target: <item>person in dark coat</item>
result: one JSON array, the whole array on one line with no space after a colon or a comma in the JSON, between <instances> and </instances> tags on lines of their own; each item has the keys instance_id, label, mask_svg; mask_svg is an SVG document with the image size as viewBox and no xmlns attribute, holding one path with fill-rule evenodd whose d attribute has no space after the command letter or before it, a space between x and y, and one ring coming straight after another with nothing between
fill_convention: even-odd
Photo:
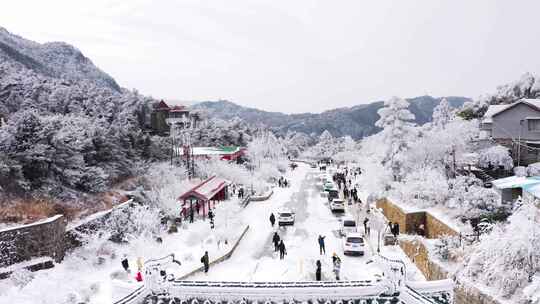
<instances>
[{"instance_id":1,"label":"person in dark coat","mask_svg":"<svg viewBox=\"0 0 540 304\"><path fill-rule=\"evenodd\" d=\"M325 240L324 242L325 236L319 235L318 240L319 245L320 249L320 255L325 254Z\"/></svg>"},{"instance_id":2,"label":"person in dark coat","mask_svg":"<svg viewBox=\"0 0 540 304\"><path fill-rule=\"evenodd\" d=\"M207 273L209 269L209 258L207 250L203 256L202 258L201 256L201 263L203 263L204 267L204 272Z\"/></svg>"},{"instance_id":3,"label":"person in dark coat","mask_svg":"<svg viewBox=\"0 0 540 304\"><path fill-rule=\"evenodd\" d=\"M284 258L286 254L286 248L284 243L282 239L279 244L280 259L284 259Z\"/></svg>"},{"instance_id":4,"label":"person in dark coat","mask_svg":"<svg viewBox=\"0 0 540 304\"><path fill-rule=\"evenodd\" d=\"M191 206L190 211L190 223L193 223L194 221L194 210Z\"/></svg>"},{"instance_id":5,"label":"person in dark coat","mask_svg":"<svg viewBox=\"0 0 540 304\"><path fill-rule=\"evenodd\" d=\"M399 225L398 223L394 223L392 229L392 233L395 239L396 237L397 239L397 237L399 234Z\"/></svg>"},{"instance_id":6,"label":"person in dark coat","mask_svg":"<svg viewBox=\"0 0 540 304\"><path fill-rule=\"evenodd\" d=\"M277 252L279 249L280 242L280 238L277 232L275 232L273 237L272 240L274 244L275 248L275 252Z\"/></svg>"},{"instance_id":7,"label":"person in dark coat","mask_svg":"<svg viewBox=\"0 0 540 304\"><path fill-rule=\"evenodd\" d=\"M363 222L365 231L365 235L368 236L369 236L370 232L369 221L370 220L366 217Z\"/></svg>"},{"instance_id":8,"label":"person in dark coat","mask_svg":"<svg viewBox=\"0 0 540 304\"><path fill-rule=\"evenodd\" d=\"M275 221L275 217L273 213L272 212L269 219L272 227L274 227Z\"/></svg>"},{"instance_id":9,"label":"person in dark coat","mask_svg":"<svg viewBox=\"0 0 540 304\"><path fill-rule=\"evenodd\" d=\"M126 256L123 256L125 257L121 260L121 264L125 271L128 272L129 272L129 264L128 260Z\"/></svg>"},{"instance_id":10,"label":"person in dark coat","mask_svg":"<svg viewBox=\"0 0 540 304\"><path fill-rule=\"evenodd\" d=\"M315 271L316 277L316 281L321 281L321 264L320 260L317 260L316 263L316 273Z\"/></svg>"},{"instance_id":11,"label":"person in dark coat","mask_svg":"<svg viewBox=\"0 0 540 304\"><path fill-rule=\"evenodd\" d=\"M333 255L333 264L334 268L333 270L336 276L336 280L340 280L341 261L341 260L337 255L335 252Z\"/></svg>"},{"instance_id":12,"label":"person in dark coat","mask_svg":"<svg viewBox=\"0 0 540 304\"><path fill-rule=\"evenodd\" d=\"M208 214L209 220L210 218L210 223L211 229L214 229L215 227L214 222L214 218L215 216L212 210L209 210Z\"/></svg>"}]
</instances>

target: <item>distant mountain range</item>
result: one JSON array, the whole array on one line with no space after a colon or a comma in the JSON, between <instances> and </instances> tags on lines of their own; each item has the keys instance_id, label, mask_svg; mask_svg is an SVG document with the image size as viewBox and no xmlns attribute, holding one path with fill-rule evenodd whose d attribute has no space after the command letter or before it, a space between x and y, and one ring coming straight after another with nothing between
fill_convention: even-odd
<instances>
[{"instance_id":1,"label":"distant mountain range","mask_svg":"<svg viewBox=\"0 0 540 304\"><path fill-rule=\"evenodd\" d=\"M379 118L377 112L383 105L383 101L379 101L350 107L334 109L317 114L310 113L296 114L287 114L279 112L270 112L242 106L226 100L219 101L206 101L193 105L192 108L206 111L210 116L225 119L239 118L250 124L267 126L282 134L291 130L308 134L320 135L324 130L328 130L332 135L339 137L348 135L357 140L375 133L381 130L374 125ZM434 109L444 97L436 98L429 96L421 96L408 99L410 103L409 109L416 117L415 122L420 125L431 121ZM471 99L465 97L446 97L452 107L458 108Z\"/></svg>"}]
</instances>

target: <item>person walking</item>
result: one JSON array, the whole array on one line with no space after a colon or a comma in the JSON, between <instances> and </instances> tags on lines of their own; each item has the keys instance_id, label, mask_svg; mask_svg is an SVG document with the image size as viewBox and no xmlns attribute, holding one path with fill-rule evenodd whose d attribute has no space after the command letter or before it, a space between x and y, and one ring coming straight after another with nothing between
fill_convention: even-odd
<instances>
[{"instance_id":1,"label":"person walking","mask_svg":"<svg viewBox=\"0 0 540 304\"><path fill-rule=\"evenodd\" d=\"M210 220L210 225L211 229L214 229L215 228L214 223L214 216L215 216L212 210L210 209L208 213L208 216Z\"/></svg>"},{"instance_id":2,"label":"person walking","mask_svg":"<svg viewBox=\"0 0 540 304\"><path fill-rule=\"evenodd\" d=\"M204 267L204 272L207 273L208 273L209 267L209 258L208 253L206 250L205 253L201 258L201 263L203 263Z\"/></svg>"},{"instance_id":3,"label":"person walking","mask_svg":"<svg viewBox=\"0 0 540 304\"><path fill-rule=\"evenodd\" d=\"M325 253L325 236L319 235L318 240L319 245L320 249L320 255L326 254Z\"/></svg>"},{"instance_id":4,"label":"person walking","mask_svg":"<svg viewBox=\"0 0 540 304\"><path fill-rule=\"evenodd\" d=\"M275 217L273 213L272 212L269 219L272 227L274 227L275 221L276 220Z\"/></svg>"},{"instance_id":5,"label":"person walking","mask_svg":"<svg viewBox=\"0 0 540 304\"><path fill-rule=\"evenodd\" d=\"M395 235L396 237L399 236L400 231L399 230L400 226L399 228L399 223L395 222L397 223L394 223Z\"/></svg>"},{"instance_id":6,"label":"person walking","mask_svg":"<svg viewBox=\"0 0 540 304\"><path fill-rule=\"evenodd\" d=\"M370 220L366 217L363 222L365 231L365 235L368 236L369 236L370 232L369 221Z\"/></svg>"},{"instance_id":7,"label":"person walking","mask_svg":"<svg viewBox=\"0 0 540 304\"><path fill-rule=\"evenodd\" d=\"M279 244L280 259L283 260L286 254L286 248L284 243L282 239Z\"/></svg>"},{"instance_id":8,"label":"person walking","mask_svg":"<svg viewBox=\"0 0 540 304\"><path fill-rule=\"evenodd\" d=\"M321 281L321 264L320 260L317 260L316 263L316 270L315 274L316 278L316 281Z\"/></svg>"},{"instance_id":9,"label":"person walking","mask_svg":"<svg viewBox=\"0 0 540 304\"><path fill-rule=\"evenodd\" d=\"M395 239L396 238L397 238L398 233L398 229L397 231L396 228L399 229L397 225L397 223L393 223L395 224L392 224L391 228L391 232Z\"/></svg>"},{"instance_id":10,"label":"person walking","mask_svg":"<svg viewBox=\"0 0 540 304\"><path fill-rule=\"evenodd\" d=\"M341 260L337 255L335 252L333 255L333 264L334 268L333 270L335 274L336 278L336 280L340 281L340 276Z\"/></svg>"},{"instance_id":11,"label":"person walking","mask_svg":"<svg viewBox=\"0 0 540 304\"><path fill-rule=\"evenodd\" d=\"M276 253L279 249L280 242L280 238L277 232L275 232L273 237L272 240L274 244L275 250Z\"/></svg>"}]
</instances>

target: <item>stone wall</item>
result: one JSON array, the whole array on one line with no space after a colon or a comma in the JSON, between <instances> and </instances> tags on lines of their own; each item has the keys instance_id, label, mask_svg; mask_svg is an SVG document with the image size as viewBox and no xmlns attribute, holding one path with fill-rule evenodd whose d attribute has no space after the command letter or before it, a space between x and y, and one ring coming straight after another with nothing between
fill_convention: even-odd
<instances>
[{"instance_id":1,"label":"stone wall","mask_svg":"<svg viewBox=\"0 0 540 304\"><path fill-rule=\"evenodd\" d=\"M45 220L26 225L0 230L0 267L5 267L14 264L30 260L33 258L47 256L59 262L64 258L65 246L65 240L64 235L67 222L63 215L57 215Z\"/></svg>"},{"instance_id":2,"label":"stone wall","mask_svg":"<svg viewBox=\"0 0 540 304\"><path fill-rule=\"evenodd\" d=\"M429 212L424 211L407 213L403 209L385 198L377 201L376 204L377 208L381 209L386 218L390 221L399 223L400 229L400 233L409 234L416 234L416 229L420 224L424 224L427 238L434 239L449 235L458 236L460 233L447 225ZM422 273L428 281L448 279L450 274L441 264L431 259L427 248L421 240L421 238L415 239L402 239L398 242L400 247L408 257L417 267ZM454 304L500 304L500 302L482 292L477 288L468 284L457 281L454 290Z\"/></svg>"},{"instance_id":3,"label":"stone wall","mask_svg":"<svg viewBox=\"0 0 540 304\"><path fill-rule=\"evenodd\" d=\"M422 273L428 281L437 280L441 280L450 278L449 272L439 263L431 259L427 248L420 239L400 239L399 245L408 257L417 267ZM457 281L454 290L454 304L502 304L498 301L482 292L474 286L471 286L462 282Z\"/></svg>"},{"instance_id":4,"label":"stone wall","mask_svg":"<svg viewBox=\"0 0 540 304\"><path fill-rule=\"evenodd\" d=\"M95 214L82 221L78 225L71 227L67 227L67 221L63 215L57 215L53 217L33 223L0 230L0 268L2 268L16 264L32 260L33 258L44 257L49 257L57 263L61 262L67 250L80 246L81 244L77 237L79 232L92 232L98 229L103 225L113 212L118 211L122 208L131 204L130 200L110 210ZM51 263L45 263L47 267L42 267L38 265L43 263L39 263L35 265L27 265L23 267L32 271L47 268L51 268ZM0 279L7 277L13 270L7 272L2 272Z\"/></svg>"},{"instance_id":5,"label":"stone wall","mask_svg":"<svg viewBox=\"0 0 540 304\"><path fill-rule=\"evenodd\" d=\"M448 278L448 272L442 268L439 264L432 261L429 257L429 253L427 249L423 243L419 240L411 239L413 240L405 240L401 239L399 242L399 245L412 262L413 262L422 273L428 281L439 280L443 280Z\"/></svg>"},{"instance_id":6,"label":"stone wall","mask_svg":"<svg viewBox=\"0 0 540 304\"><path fill-rule=\"evenodd\" d=\"M377 208L381 209L388 221L399 224L400 229L400 233L413 235L417 233L417 229L420 225L424 225L427 238L439 238L446 235L458 236L460 233L450 227L427 211L410 212L408 213L398 206L386 198L384 198L377 201L376 204Z\"/></svg>"},{"instance_id":7,"label":"stone wall","mask_svg":"<svg viewBox=\"0 0 540 304\"><path fill-rule=\"evenodd\" d=\"M445 236L459 236L460 234L459 232L451 228L443 222L441 221L430 213L426 211L426 225L425 223L426 231L426 237L432 239L439 238Z\"/></svg>"},{"instance_id":8,"label":"stone wall","mask_svg":"<svg viewBox=\"0 0 540 304\"><path fill-rule=\"evenodd\" d=\"M376 201L376 207L382 210L383 213L388 220L389 221L394 223L398 223L400 228L400 233L407 233L407 215L402 209L395 205L389 202L389 199L384 198Z\"/></svg>"}]
</instances>

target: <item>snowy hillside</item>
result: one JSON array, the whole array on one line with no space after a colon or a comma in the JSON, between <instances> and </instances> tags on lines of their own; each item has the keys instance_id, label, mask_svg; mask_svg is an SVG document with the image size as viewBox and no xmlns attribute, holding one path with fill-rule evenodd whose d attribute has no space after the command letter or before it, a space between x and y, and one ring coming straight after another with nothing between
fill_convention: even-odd
<instances>
[{"instance_id":1,"label":"snowy hillside","mask_svg":"<svg viewBox=\"0 0 540 304\"><path fill-rule=\"evenodd\" d=\"M99 69L86 57L76 48L63 42L53 42L41 44L31 41L10 33L5 29L0 26L0 60L5 64L6 61L10 62L16 68L20 70L27 69L41 75L68 80L75 81L85 80L90 81L100 86L104 86L117 91L121 91L120 87L113 78Z\"/></svg>"},{"instance_id":2,"label":"snowy hillside","mask_svg":"<svg viewBox=\"0 0 540 304\"><path fill-rule=\"evenodd\" d=\"M67 201L80 198L81 194L96 193L108 190L111 185L133 175L137 161L153 157L157 148L153 140L141 132L148 120L150 99L137 93L121 89L111 77L101 71L77 49L64 43L53 43L39 44L8 33L5 29L0 29L0 115L6 122L0 129L0 202L15 197L43 197Z\"/></svg>"}]
</instances>

